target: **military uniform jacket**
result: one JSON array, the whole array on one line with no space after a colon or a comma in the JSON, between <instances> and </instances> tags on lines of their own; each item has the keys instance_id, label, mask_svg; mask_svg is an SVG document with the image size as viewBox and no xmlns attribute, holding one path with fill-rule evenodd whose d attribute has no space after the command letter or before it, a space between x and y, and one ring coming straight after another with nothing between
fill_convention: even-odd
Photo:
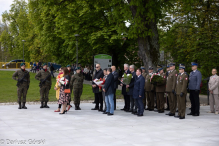
<instances>
[{"instance_id":1,"label":"military uniform jacket","mask_svg":"<svg viewBox=\"0 0 219 146\"><path fill-rule=\"evenodd\" d=\"M182 91L182 93L187 94L187 90L188 80L188 76L185 72L182 74L178 75L177 80L176 91L175 89L176 93L177 94L179 95Z\"/></svg>"},{"instance_id":2,"label":"military uniform jacket","mask_svg":"<svg viewBox=\"0 0 219 146\"><path fill-rule=\"evenodd\" d=\"M188 86L190 90L200 90L200 87L202 76L200 71L196 70L194 73L193 70L190 74L189 79L189 86Z\"/></svg>"},{"instance_id":3,"label":"military uniform jacket","mask_svg":"<svg viewBox=\"0 0 219 146\"><path fill-rule=\"evenodd\" d=\"M176 70L172 70L174 71L169 72L166 83L166 92L172 92L172 90L175 90L176 84L178 73Z\"/></svg>"},{"instance_id":4,"label":"military uniform jacket","mask_svg":"<svg viewBox=\"0 0 219 146\"><path fill-rule=\"evenodd\" d=\"M29 71L24 70L26 71L21 70L17 70L13 75L12 78L17 81L20 79L22 79L26 73L28 73L24 79L22 83L19 84L19 87L29 86L30 82L30 76L28 72Z\"/></svg>"},{"instance_id":5,"label":"military uniform jacket","mask_svg":"<svg viewBox=\"0 0 219 146\"><path fill-rule=\"evenodd\" d=\"M52 84L51 75L49 71L47 70L48 71L41 70L36 74L35 79L36 79L40 81L45 79L48 75L50 75L47 79L43 85L44 86L51 86Z\"/></svg>"},{"instance_id":6,"label":"military uniform jacket","mask_svg":"<svg viewBox=\"0 0 219 146\"><path fill-rule=\"evenodd\" d=\"M71 77L70 86L71 87L75 89L82 89L83 87L83 75L77 73Z\"/></svg>"},{"instance_id":7,"label":"military uniform jacket","mask_svg":"<svg viewBox=\"0 0 219 146\"><path fill-rule=\"evenodd\" d=\"M163 77L163 81L161 83L157 83L156 88L156 92L165 92L166 86L166 75L167 74L163 73L159 75L162 77Z\"/></svg>"},{"instance_id":8,"label":"military uniform jacket","mask_svg":"<svg viewBox=\"0 0 219 146\"><path fill-rule=\"evenodd\" d=\"M145 79L147 75L147 73L142 73L142 75Z\"/></svg>"},{"instance_id":9,"label":"military uniform jacket","mask_svg":"<svg viewBox=\"0 0 219 146\"><path fill-rule=\"evenodd\" d=\"M149 92L154 89L154 85L150 83L152 82L150 82L151 76L149 75L150 74L146 75L145 82L145 87L144 88L146 92Z\"/></svg>"}]
</instances>

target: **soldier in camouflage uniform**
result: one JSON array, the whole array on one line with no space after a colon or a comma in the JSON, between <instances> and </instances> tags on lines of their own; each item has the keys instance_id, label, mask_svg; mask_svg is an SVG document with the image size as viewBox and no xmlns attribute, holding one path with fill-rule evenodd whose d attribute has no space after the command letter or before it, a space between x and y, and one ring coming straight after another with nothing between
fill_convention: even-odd
<instances>
[{"instance_id":1,"label":"soldier in camouflage uniform","mask_svg":"<svg viewBox=\"0 0 219 146\"><path fill-rule=\"evenodd\" d=\"M29 72L25 70L25 63L21 63L20 68L21 66L21 70L16 71L13 75L12 78L17 81L18 81L17 86L18 88L17 89L18 101L19 105L18 109L24 108L22 109L27 109L26 105L25 107L26 99L26 95L29 88L30 81L30 77ZM21 97L23 94L23 99L21 99ZM23 105L21 107L21 103L22 101Z\"/></svg>"},{"instance_id":2,"label":"soldier in camouflage uniform","mask_svg":"<svg viewBox=\"0 0 219 146\"><path fill-rule=\"evenodd\" d=\"M177 103L176 94L175 90L176 84L178 73L175 69L175 63L170 63L169 65L170 71L167 78L166 91L168 95L170 108L170 112L167 114L165 115L174 116L175 116L176 109Z\"/></svg>"},{"instance_id":3,"label":"soldier in camouflage uniform","mask_svg":"<svg viewBox=\"0 0 219 146\"><path fill-rule=\"evenodd\" d=\"M158 72L163 79L162 82L156 84L156 89L157 105L157 112L160 113L164 113L164 94L166 86L166 75L163 71L163 68L158 68Z\"/></svg>"},{"instance_id":4,"label":"soldier in camouflage uniform","mask_svg":"<svg viewBox=\"0 0 219 146\"><path fill-rule=\"evenodd\" d=\"M80 98L82 94L83 88L83 75L81 74L81 70L79 66L76 71L76 73L71 79L70 84L73 89L74 98L75 110L81 110L80 105Z\"/></svg>"},{"instance_id":5,"label":"soldier in camouflage uniform","mask_svg":"<svg viewBox=\"0 0 219 146\"><path fill-rule=\"evenodd\" d=\"M185 104L186 100L187 92L188 76L184 71L185 71L185 67L182 63L181 65L180 63L179 68L180 75L178 75L177 79L176 92L178 104L178 116L174 116L177 118L181 119L185 119L186 103Z\"/></svg>"},{"instance_id":6,"label":"soldier in camouflage uniform","mask_svg":"<svg viewBox=\"0 0 219 146\"><path fill-rule=\"evenodd\" d=\"M40 82L40 93L41 99L40 97L41 104L40 108L49 108L49 105L48 107L47 103L49 100L48 95L49 97L49 91L51 88L52 83L51 76L50 72L47 69L47 65L45 62L43 65L43 70L41 70L36 74L35 79L39 80ZM45 101L45 105L44 103Z\"/></svg>"}]
</instances>

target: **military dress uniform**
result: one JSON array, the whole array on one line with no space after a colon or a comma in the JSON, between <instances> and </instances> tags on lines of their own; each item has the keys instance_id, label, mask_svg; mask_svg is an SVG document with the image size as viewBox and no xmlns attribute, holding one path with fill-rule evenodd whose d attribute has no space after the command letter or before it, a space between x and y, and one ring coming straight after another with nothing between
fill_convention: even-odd
<instances>
[{"instance_id":1,"label":"military dress uniform","mask_svg":"<svg viewBox=\"0 0 219 146\"><path fill-rule=\"evenodd\" d=\"M152 82L150 82L151 76L153 74L148 74L145 78L145 85L144 90L145 88L145 94L147 98L147 102L148 110L150 111L154 110L154 92L151 91L154 91L154 85L150 83Z\"/></svg>"},{"instance_id":2,"label":"military dress uniform","mask_svg":"<svg viewBox=\"0 0 219 146\"><path fill-rule=\"evenodd\" d=\"M171 71L170 71L167 78L166 89L167 94L168 94L170 109L170 113L166 115L172 116L175 116L176 109L177 103L177 101L175 93L176 82L177 80L178 73L175 69ZM172 66L174 65L175 67L175 64L173 63L171 64L170 63L170 67L172 64Z\"/></svg>"},{"instance_id":3,"label":"military dress uniform","mask_svg":"<svg viewBox=\"0 0 219 146\"><path fill-rule=\"evenodd\" d=\"M200 111L200 106L199 97L200 87L202 76L201 72L197 70L190 72L189 80L189 84L188 87L190 92L190 96L189 96L191 103L191 113L190 113L187 115L199 116L200 112L199 109ZM198 66L198 64L193 62L192 61L192 66Z\"/></svg>"},{"instance_id":4,"label":"military dress uniform","mask_svg":"<svg viewBox=\"0 0 219 146\"><path fill-rule=\"evenodd\" d=\"M26 95L29 88L30 80L30 76L28 71L21 69L22 70L18 70L13 74L12 78L17 81L18 81L17 88L17 92L18 100L17 100L19 104L19 108L17 109L25 108L23 109L27 109L25 105L26 101ZM23 63L20 66L26 65ZM23 103L22 108L21 106L21 102ZM21 97L23 94L23 99L21 99Z\"/></svg>"},{"instance_id":5,"label":"military dress uniform","mask_svg":"<svg viewBox=\"0 0 219 146\"><path fill-rule=\"evenodd\" d=\"M158 112L160 113L164 113L164 94L166 86L166 75L167 74L163 73L159 75L163 78L163 80L161 83L157 83L156 88L157 105Z\"/></svg>"},{"instance_id":6,"label":"military dress uniform","mask_svg":"<svg viewBox=\"0 0 219 146\"><path fill-rule=\"evenodd\" d=\"M81 110L80 105L80 98L82 94L83 90L83 76L80 72L79 75L77 72L71 79L70 84L73 89L74 98L75 110Z\"/></svg>"},{"instance_id":7,"label":"military dress uniform","mask_svg":"<svg viewBox=\"0 0 219 146\"><path fill-rule=\"evenodd\" d=\"M42 85L41 83L40 90L40 94L41 98L40 99L41 103L41 107L39 108L49 108L49 106L47 106L47 102L49 101L48 95L49 97L49 91L51 88L52 82L50 72L46 69L42 69L44 70L41 70L36 74L35 79L39 80L41 82L46 79L46 80ZM45 102L45 105L42 104ZM45 63L43 66L46 65Z\"/></svg>"},{"instance_id":8,"label":"military dress uniform","mask_svg":"<svg viewBox=\"0 0 219 146\"><path fill-rule=\"evenodd\" d=\"M188 75L184 72L180 74L177 78L176 92L178 105L178 116L175 117L182 119L186 118L185 117L186 105L185 101L186 102L187 91L188 79ZM180 68L186 69L185 68L185 66L181 64L180 63Z\"/></svg>"}]
</instances>

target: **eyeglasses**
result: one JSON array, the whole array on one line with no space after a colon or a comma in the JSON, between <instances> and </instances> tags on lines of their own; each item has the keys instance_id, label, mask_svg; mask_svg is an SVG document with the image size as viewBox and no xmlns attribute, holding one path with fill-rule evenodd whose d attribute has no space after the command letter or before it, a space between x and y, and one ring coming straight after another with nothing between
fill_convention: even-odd
<instances>
[{"instance_id":1,"label":"eyeglasses","mask_svg":"<svg viewBox=\"0 0 219 146\"><path fill-rule=\"evenodd\" d=\"M98 68L100 67L95 67Z\"/></svg>"}]
</instances>

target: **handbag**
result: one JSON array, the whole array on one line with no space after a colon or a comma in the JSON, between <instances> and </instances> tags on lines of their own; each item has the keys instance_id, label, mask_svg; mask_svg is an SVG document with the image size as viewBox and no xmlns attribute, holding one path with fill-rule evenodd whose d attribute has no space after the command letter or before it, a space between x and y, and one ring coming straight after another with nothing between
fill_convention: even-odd
<instances>
[{"instance_id":1,"label":"handbag","mask_svg":"<svg viewBox=\"0 0 219 146\"><path fill-rule=\"evenodd\" d=\"M70 93L70 89L66 89L65 88L64 93L68 94L66 93Z\"/></svg>"}]
</instances>

